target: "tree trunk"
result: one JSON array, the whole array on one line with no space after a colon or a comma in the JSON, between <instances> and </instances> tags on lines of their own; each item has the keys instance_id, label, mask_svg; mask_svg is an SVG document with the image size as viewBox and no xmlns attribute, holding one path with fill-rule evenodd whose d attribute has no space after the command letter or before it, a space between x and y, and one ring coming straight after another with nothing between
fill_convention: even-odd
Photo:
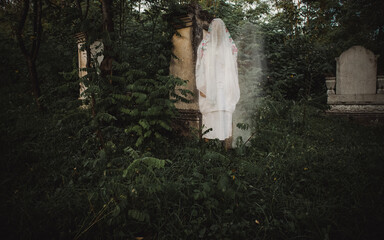
<instances>
[{"instance_id":1,"label":"tree trunk","mask_svg":"<svg viewBox=\"0 0 384 240\"><path fill-rule=\"evenodd\" d=\"M102 5L103 25L103 29L104 31L109 33L110 35L113 31L114 33L113 12L113 0L102 0ZM104 76L108 76L112 74L112 63L114 59L110 52L112 50L112 46L104 41L104 58L101 64L100 63L101 75Z\"/></svg>"},{"instance_id":2,"label":"tree trunk","mask_svg":"<svg viewBox=\"0 0 384 240\"><path fill-rule=\"evenodd\" d=\"M108 32L112 32L114 31L113 16L113 8L112 10L113 4L113 0L102 0L102 6L103 24L103 30Z\"/></svg>"},{"instance_id":3,"label":"tree trunk","mask_svg":"<svg viewBox=\"0 0 384 240\"><path fill-rule=\"evenodd\" d=\"M32 91L34 98L39 110L43 109L39 101L39 97L41 96L41 92L38 77L36 67L35 60L28 58L27 61L29 76L31 81Z\"/></svg>"},{"instance_id":4,"label":"tree trunk","mask_svg":"<svg viewBox=\"0 0 384 240\"><path fill-rule=\"evenodd\" d=\"M42 0L33 0L33 19L32 23L33 29L33 35L31 36L32 42L31 47L29 50L26 48L23 36L23 29L25 25L28 15L30 7L30 0L23 0L23 4L21 12L21 17L18 24L16 31L16 35L17 41L21 51L25 58L28 66L29 77L31 82L32 90L33 95L39 110L43 110L40 101L39 103L39 98L41 94L40 88L36 66L36 61L38 53L40 47L42 28L41 22L42 14Z\"/></svg>"}]
</instances>

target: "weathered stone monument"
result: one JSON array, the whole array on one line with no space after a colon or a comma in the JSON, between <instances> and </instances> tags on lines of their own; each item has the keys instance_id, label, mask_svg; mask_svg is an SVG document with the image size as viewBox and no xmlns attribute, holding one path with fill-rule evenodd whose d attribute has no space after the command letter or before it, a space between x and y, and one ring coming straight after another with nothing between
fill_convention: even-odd
<instances>
[{"instance_id":1,"label":"weathered stone monument","mask_svg":"<svg viewBox=\"0 0 384 240\"><path fill-rule=\"evenodd\" d=\"M384 116L384 99L383 76L377 76L377 58L380 57L362 46L354 46L341 54L340 57L336 58L336 77L327 77L326 80L328 98L327 102L330 107L328 114L341 115L348 115L354 117L374 117L380 115Z\"/></svg>"},{"instance_id":2,"label":"weathered stone monument","mask_svg":"<svg viewBox=\"0 0 384 240\"><path fill-rule=\"evenodd\" d=\"M79 78L81 78L88 74L86 70L85 70L87 66L87 52L84 48L85 41L85 37L84 33L78 33L76 35L78 51L78 60L79 74ZM104 58L102 54L100 54L103 50L103 45L101 41L95 41L90 47L90 52L91 62L95 62L92 60L97 60L97 63L100 65L103 59ZM80 95L79 99L81 100L85 100L85 96L84 98L83 93L86 89L86 86L81 81L80 86Z\"/></svg>"},{"instance_id":3,"label":"weathered stone monument","mask_svg":"<svg viewBox=\"0 0 384 240\"><path fill-rule=\"evenodd\" d=\"M195 82L195 70L194 49L192 45L193 36L192 27L192 21L191 16L186 16L180 19L183 23L183 25L178 25L177 28L178 35L175 34L172 39L173 45L173 54L178 58L172 57L170 65L170 74L181 79L188 81L186 86L176 88L176 92L181 89L186 89L192 92L194 96L188 96L187 98L191 103L179 102L175 104L179 111L180 115L179 123L184 125L185 127L189 127L200 128L200 120L198 100L198 95Z\"/></svg>"},{"instance_id":4,"label":"weathered stone monument","mask_svg":"<svg viewBox=\"0 0 384 240\"><path fill-rule=\"evenodd\" d=\"M179 13L177 17L178 21L174 25L178 33L174 35L172 39L173 45L173 53L176 57L172 57L170 64L170 74L181 79L188 81L186 86L179 87L176 91L182 89L186 89L192 92L194 94L188 97L189 103L180 102L176 103L176 107L179 111L180 115L175 121L179 127L182 134L187 134L191 128L197 129L201 129L201 114L199 110L198 99L198 92L196 86L195 76L196 54L198 45L202 39L208 28L210 22L213 18L207 12L202 10L200 6L194 4L186 6L183 13Z\"/></svg>"}]
</instances>

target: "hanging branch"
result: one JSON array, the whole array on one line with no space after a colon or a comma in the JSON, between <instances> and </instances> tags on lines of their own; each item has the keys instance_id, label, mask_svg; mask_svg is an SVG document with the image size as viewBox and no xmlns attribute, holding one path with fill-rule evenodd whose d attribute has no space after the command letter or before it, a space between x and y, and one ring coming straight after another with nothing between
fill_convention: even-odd
<instances>
[{"instance_id":1,"label":"hanging branch","mask_svg":"<svg viewBox=\"0 0 384 240\"><path fill-rule=\"evenodd\" d=\"M87 0L86 8L84 16L84 19L86 19L89 11L89 0Z\"/></svg>"},{"instance_id":2,"label":"hanging branch","mask_svg":"<svg viewBox=\"0 0 384 240\"><path fill-rule=\"evenodd\" d=\"M16 30L16 35L18 43L22 53L25 57L28 57L29 55L24 43L22 36L23 29L25 24L29 9L29 0L24 0L23 3L24 3L23 5L21 17L19 23L18 21L18 26Z\"/></svg>"},{"instance_id":3,"label":"hanging branch","mask_svg":"<svg viewBox=\"0 0 384 240\"><path fill-rule=\"evenodd\" d=\"M114 31L113 16L113 9L112 11L113 0L102 0L102 5L103 23L103 30L108 32L112 32Z\"/></svg>"},{"instance_id":4,"label":"hanging branch","mask_svg":"<svg viewBox=\"0 0 384 240\"><path fill-rule=\"evenodd\" d=\"M83 19L82 15L82 11L81 4L80 0L76 0L76 4L80 18Z\"/></svg>"},{"instance_id":5,"label":"hanging branch","mask_svg":"<svg viewBox=\"0 0 384 240\"><path fill-rule=\"evenodd\" d=\"M101 1L102 5L103 25L103 30L109 35L114 32L113 13L113 0L103 0ZM112 45L108 42L104 42L104 58L100 65L101 72L102 76L108 76L112 75L112 63L114 59L114 58L110 53L112 49ZM111 78L110 81L111 83Z\"/></svg>"},{"instance_id":6,"label":"hanging branch","mask_svg":"<svg viewBox=\"0 0 384 240\"><path fill-rule=\"evenodd\" d=\"M38 0L34 0L33 7L34 7L33 11L34 17L33 26L34 24L34 35L32 48L32 52L31 56L34 61L36 60L40 46L41 40L42 26L41 22L42 14L42 4L41 0L37 1Z\"/></svg>"},{"instance_id":7,"label":"hanging branch","mask_svg":"<svg viewBox=\"0 0 384 240\"><path fill-rule=\"evenodd\" d=\"M76 0L76 4L80 17L81 20L85 20L87 17L89 9L89 0L87 0L86 7L84 15L83 16L83 11L81 6L81 2L80 0Z\"/></svg>"},{"instance_id":8,"label":"hanging branch","mask_svg":"<svg viewBox=\"0 0 384 240\"><path fill-rule=\"evenodd\" d=\"M39 81L36 68L36 61L41 42L42 28L41 20L42 16L42 0L33 0L33 23L32 21L33 29L33 35L30 37L32 40L31 48L28 50L25 44L23 36L23 30L25 26L29 11L30 7L30 0L24 0L22 7L21 16L15 31L16 38L21 51L25 58L28 66L28 71L32 86L32 92L39 110L42 110L42 107L40 103L39 98L41 94L40 88Z\"/></svg>"}]
</instances>

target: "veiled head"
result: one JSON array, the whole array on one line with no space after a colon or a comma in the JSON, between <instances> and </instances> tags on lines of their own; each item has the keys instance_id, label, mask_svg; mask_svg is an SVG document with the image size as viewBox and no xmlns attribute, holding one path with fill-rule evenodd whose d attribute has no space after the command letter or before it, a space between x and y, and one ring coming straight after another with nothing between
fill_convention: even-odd
<instances>
[{"instance_id":1,"label":"veiled head","mask_svg":"<svg viewBox=\"0 0 384 240\"><path fill-rule=\"evenodd\" d=\"M222 44L225 40L226 38L226 34L227 30L225 25L223 21L221 19L217 18L215 18L211 23L211 25L209 29L210 37L212 43L218 45Z\"/></svg>"}]
</instances>

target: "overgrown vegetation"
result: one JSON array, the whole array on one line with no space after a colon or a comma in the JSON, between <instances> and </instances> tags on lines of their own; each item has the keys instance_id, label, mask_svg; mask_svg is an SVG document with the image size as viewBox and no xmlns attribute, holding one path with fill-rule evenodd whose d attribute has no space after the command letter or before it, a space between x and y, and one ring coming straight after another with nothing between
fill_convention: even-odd
<instances>
[{"instance_id":1,"label":"overgrown vegetation","mask_svg":"<svg viewBox=\"0 0 384 240\"><path fill-rule=\"evenodd\" d=\"M81 128L82 120L58 126L52 117L39 115L27 109L2 112L3 125L1 134L3 150L2 178L3 209L6 213L4 221L10 237L63 239L74 238L98 239L143 237L147 239L194 239L203 238L226 239L242 238L261 239L287 239L297 237L305 239L380 239L383 220L382 196L383 167L382 158L383 129L357 126L342 120L323 118L315 108L307 109L308 115L304 122L300 115L304 107L299 103L266 100L255 115L256 131L250 147L242 147L226 153L216 141L206 143L196 138L188 141L169 140L168 144L174 146L165 153L161 147L139 151L129 147L122 149L110 145L98 152L92 152L84 147L78 147L85 142L77 131Z\"/></svg>"},{"instance_id":2,"label":"overgrown vegetation","mask_svg":"<svg viewBox=\"0 0 384 240\"><path fill-rule=\"evenodd\" d=\"M2 79L0 91L1 197L1 219L4 229L2 237L6 239L278 239L382 239L384 226L383 187L384 129L379 126L360 126L342 119L324 117L324 74L332 71L329 57L345 49L332 37L341 33L350 42L367 46L383 46L381 19L373 22L367 13L381 4L377 1L364 7L360 13L366 20L366 32L380 26L377 32L356 37L348 33L351 28L342 16L353 17L359 4L345 0L341 6L335 1L303 2L299 8L289 1L275 1L284 12L268 16L269 6L263 1L198 1L211 13L223 18L234 37L239 36L238 25L250 30L249 22L257 23L265 44L265 59L269 70L262 73L257 69L250 69L247 76L261 76L260 89L256 94L258 105L252 116L250 144L225 151L219 141L206 142L196 136L183 138L172 132L172 120L177 114L173 104L175 100L183 101L188 92L174 92L175 86L184 84L183 80L169 76L168 65L171 55L171 37L175 32L162 16L177 10L181 1L146 1L144 12L140 1L114 1L113 8L114 31L102 30L105 26L99 1L81 1L43 1L41 46L36 62L42 92L37 102L44 108L37 108L28 77L28 69L14 41L11 30L17 15L19 2L1 2L1 25L1 69ZM103 39L106 47L104 55L110 57L113 64L100 66L95 61L87 66L88 76L78 79L76 39L71 37L80 31L87 33L86 49L94 40ZM80 80L86 84L87 108L77 97ZM24 37L33 40L33 32L27 28ZM245 55L238 58L245 63L253 58ZM261 46L249 45L248 54ZM243 7L252 2L256 5L251 8Z\"/></svg>"}]
</instances>

